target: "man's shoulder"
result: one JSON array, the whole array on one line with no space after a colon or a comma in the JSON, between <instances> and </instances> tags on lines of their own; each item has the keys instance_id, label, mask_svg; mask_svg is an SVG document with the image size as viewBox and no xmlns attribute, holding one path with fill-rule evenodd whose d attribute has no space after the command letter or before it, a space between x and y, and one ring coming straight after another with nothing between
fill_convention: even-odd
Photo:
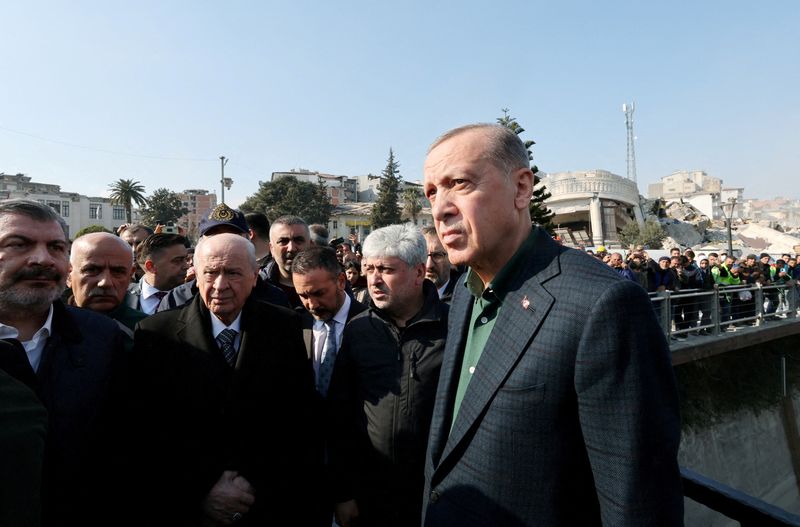
<instances>
[{"instance_id":1,"label":"man's shoulder","mask_svg":"<svg viewBox=\"0 0 800 527\"><path fill-rule=\"evenodd\" d=\"M95 312L89 309L72 306L64 306L65 309L61 315L63 323L70 324L82 333L93 332L112 332L117 331L118 327L116 323L109 317L103 314ZM59 317L57 310L53 317Z\"/></svg>"},{"instance_id":2,"label":"man's shoulder","mask_svg":"<svg viewBox=\"0 0 800 527\"><path fill-rule=\"evenodd\" d=\"M179 318L183 318L182 316L185 311L191 308L193 303L191 302L178 306L175 308L163 311L159 311L143 318L138 322L137 327L148 330L158 330L164 327L173 327Z\"/></svg>"},{"instance_id":3,"label":"man's shoulder","mask_svg":"<svg viewBox=\"0 0 800 527\"><path fill-rule=\"evenodd\" d=\"M351 298L351 302L350 307L348 313L348 321L354 318L367 310L368 306L358 301L354 298Z\"/></svg>"}]
</instances>

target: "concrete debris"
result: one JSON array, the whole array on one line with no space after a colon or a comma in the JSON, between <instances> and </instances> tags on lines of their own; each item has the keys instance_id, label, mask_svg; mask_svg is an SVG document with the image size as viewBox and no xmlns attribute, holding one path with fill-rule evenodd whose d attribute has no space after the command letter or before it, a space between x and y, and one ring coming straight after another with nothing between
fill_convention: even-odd
<instances>
[{"instance_id":1,"label":"concrete debris","mask_svg":"<svg viewBox=\"0 0 800 527\"><path fill-rule=\"evenodd\" d=\"M796 253L800 248L800 237L780 232L767 226L751 223L739 227L736 234L741 241L755 252L765 252L775 255L779 255L783 253Z\"/></svg>"},{"instance_id":2,"label":"concrete debris","mask_svg":"<svg viewBox=\"0 0 800 527\"><path fill-rule=\"evenodd\" d=\"M663 222L662 227L668 236L663 243L663 247L667 248L676 247L693 247L702 244L705 240L704 236L695 225L678 221L676 222Z\"/></svg>"},{"instance_id":3,"label":"concrete debris","mask_svg":"<svg viewBox=\"0 0 800 527\"><path fill-rule=\"evenodd\" d=\"M707 229L711 222L709 218L698 209L689 203L675 202L670 202L666 207L666 213L668 217L696 226L697 230L702 233Z\"/></svg>"}]
</instances>

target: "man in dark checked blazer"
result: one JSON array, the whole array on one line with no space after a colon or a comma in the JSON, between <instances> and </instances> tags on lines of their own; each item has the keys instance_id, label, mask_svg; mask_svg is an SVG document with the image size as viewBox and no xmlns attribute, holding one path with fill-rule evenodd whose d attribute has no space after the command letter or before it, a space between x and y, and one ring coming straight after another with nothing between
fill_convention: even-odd
<instances>
[{"instance_id":1,"label":"man in dark checked blazer","mask_svg":"<svg viewBox=\"0 0 800 527\"><path fill-rule=\"evenodd\" d=\"M471 268L456 284L427 455L423 519L425 526L682 525L683 499L676 456L680 437L677 393L667 345L645 291L637 283L621 279L611 269L581 252L558 245L541 228L532 228L528 209L534 183L527 150L514 132L497 125L469 125L446 133L431 146L424 168L424 185L439 236L453 265L466 264Z\"/></svg>"}]
</instances>

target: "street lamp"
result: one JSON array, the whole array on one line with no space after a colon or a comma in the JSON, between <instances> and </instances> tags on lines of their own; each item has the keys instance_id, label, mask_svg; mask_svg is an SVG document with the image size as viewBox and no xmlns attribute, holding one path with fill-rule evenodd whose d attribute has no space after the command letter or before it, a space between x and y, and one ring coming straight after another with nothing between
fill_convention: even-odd
<instances>
[{"instance_id":1,"label":"street lamp","mask_svg":"<svg viewBox=\"0 0 800 527\"><path fill-rule=\"evenodd\" d=\"M731 224L733 216L734 209L736 204L736 198L732 197L727 200L727 202L720 204L723 214L726 220L727 225L728 237L728 256L733 257Z\"/></svg>"},{"instance_id":2,"label":"street lamp","mask_svg":"<svg viewBox=\"0 0 800 527\"><path fill-rule=\"evenodd\" d=\"M220 156L221 166L221 181L220 179L221 187L221 203L224 204L224 195L226 187L229 191L234 181L230 178L226 178L224 174L224 169L229 159L224 156Z\"/></svg>"}]
</instances>

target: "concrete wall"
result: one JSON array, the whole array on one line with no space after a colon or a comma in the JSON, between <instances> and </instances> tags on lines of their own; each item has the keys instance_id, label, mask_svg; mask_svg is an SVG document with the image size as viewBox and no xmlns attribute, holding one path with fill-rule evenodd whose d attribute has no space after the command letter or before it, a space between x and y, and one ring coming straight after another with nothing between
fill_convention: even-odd
<instances>
[{"instance_id":1,"label":"concrete wall","mask_svg":"<svg viewBox=\"0 0 800 527\"><path fill-rule=\"evenodd\" d=\"M771 504L800 515L800 492L794 472L784 425L782 407L778 406L756 414L750 411L743 411L729 417L721 423L699 430L684 431L679 454L679 463L703 475L759 498ZM686 499L685 526L699 525L713 527L738 526L738 522L734 522L696 502ZM800 395L796 394L792 400L795 413L800 412ZM780 388L776 380L776 390ZM793 432L797 436L796 428Z\"/></svg>"}]
</instances>

